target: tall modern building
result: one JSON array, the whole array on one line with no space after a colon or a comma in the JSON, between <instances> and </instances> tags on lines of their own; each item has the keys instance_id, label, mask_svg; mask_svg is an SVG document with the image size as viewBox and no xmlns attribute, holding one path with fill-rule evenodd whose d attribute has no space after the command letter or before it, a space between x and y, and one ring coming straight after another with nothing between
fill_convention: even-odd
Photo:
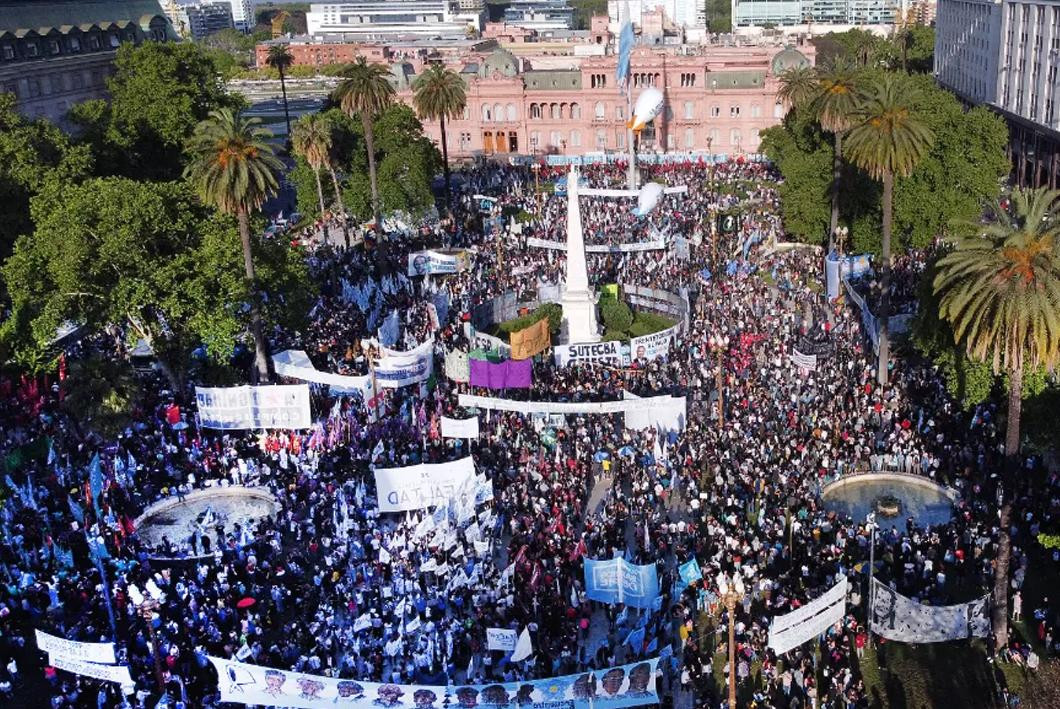
<instances>
[{"instance_id":1,"label":"tall modern building","mask_svg":"<svg viewBox=\"0 0 1060 709\"><path fill-rule=\"evenodd\" d=\"M788 26L801 24L855 26L892 24L896 15L905 5L904 0L732 0L732 21L734 27Z\"/></svg>"},{"instance_id":2,"label":"tall modern building","mask_svg":"<svg viewBox=\"0 0 1060 709\"><path fill-rule=\"evenodd\" d=\"M504 11L504 20L507 25L537 30L571 29L573 20L573 9L568 5L567 0L513 0Z\"/></svg>"},{"instance_id":3,"label":"tall modern building","mask_svg":"<svg viewBox=\"0 0 1060 709\"><path fill-rule=\"evenodd\" d=\"M381 40L398 36L449 37L463 36L469 27L482 30L482 10L462 11L460 0L354 0L353 2L314 3L306 14L308 35L347 35L364 40Z\"/></svg>"},{"instance_id":4,"label":"tall modern building","mask_svg":"<svg viewBox=\"0 0 1060 709\"><path fill-rule=\"evenodd\" d=\"M255 25L254 4L253 0L227 0L230 7L234 27L244 33L249 33Z\"/></svg>"},{"instance_id":5,"label":"tall modern building","mask_svg":"<svg viewBox=\"0 0 1060 709\"><path fill-rule=\"evenodd\" d=\"M0 0L0 91L15 94L18 111L31 118L43 117L61 124L70 107L82 101L105 97L107 80L117 49L124 43L176 40L177 36L157 0Z\"/></svg>"},{"instance_id":6,"label":"tall modern building","mask_svg":"<svg viewBox=\"0 0 1060 709\"><path fill-rule=\"evenodd\" d=\"M199 40L219 31L233 28L232 6L227 1L220 0L212 2L201 2L180 7L181 18L189 37L194 40Z\"/></svg>"},{"instance_id":7,"label":"tall modern building","mask_svg":"<svg viewBox=\"0 0 1060 709\"><path fill-rule=\"evenodd\" d=\"M609 25L612 32L620 32L622 7L628 4L631 21L638 26L642 26L642 13L661 9L668 20L678 27L685 28L706 27L706 0L609 0L608 5Z\"/></svg>"},{"instance_id":8,"label":"tall modern building","mask_svg":"<svg viewBox=\"0 0 1060 709\"><path fill-rule=\"evenodd\" d=\"M1022 184L1060 186L1060 84L1057 79L1060 66L1060 0L938 0L936 18L935 73L938 82L971 103L989 105L1007 120L1010 130L1010 150L1015 181Z\"/></svg>"}]
</instances>

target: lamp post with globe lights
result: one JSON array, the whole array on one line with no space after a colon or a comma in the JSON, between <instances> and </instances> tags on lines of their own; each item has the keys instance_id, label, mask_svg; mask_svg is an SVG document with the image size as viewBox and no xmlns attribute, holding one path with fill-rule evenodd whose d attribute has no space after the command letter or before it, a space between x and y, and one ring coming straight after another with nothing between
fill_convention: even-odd
<instances>
[{"instance_id":1,"label":"lamp post with globe lights","mask_svg":"<svg viewBox=\"0 0 1060 709\"><path fill-rule=\"evenodd\" d=\"M153 622L153 617L158 609L165 599L165 595L150 578L146 584L147 596L144 595L136 585L130 584L128 588L129 597L138 612L144 619L148 628L156 678L160 695L164 697L166 693L164 675L161 659L159 653L158 641Z\"/></svg>"},{"instance_id":2,"label":"lamp post with globe lights","mask_svg":"<svg viewBox=\"0 0 1060 709\"><path fill-rule=\"evenodd\" d=\"M717 578L720 599L728 613L728 652L729 686L728 709L736 709L737 705L736 683L737 675L735 652L735 610L737 603L742 603L747 591L741 573L737 570L731 579L724 572L720 572Z\"/></svg>"},{"instance_id":3,"label":"lamp post with globe lights","mask_svg":"<svg viewBox=\"0 0 1060 709\"><path fill-rule=\"evenodd\" d=\"M730 337L726 334L719 334L715 333L710 335L708 339L708 347L717 354L716 382L715 383L718 395L717 399L718 405L718 423L719 431L724 425L724 356L730 344Z\"/></svg>"}]
</instances>

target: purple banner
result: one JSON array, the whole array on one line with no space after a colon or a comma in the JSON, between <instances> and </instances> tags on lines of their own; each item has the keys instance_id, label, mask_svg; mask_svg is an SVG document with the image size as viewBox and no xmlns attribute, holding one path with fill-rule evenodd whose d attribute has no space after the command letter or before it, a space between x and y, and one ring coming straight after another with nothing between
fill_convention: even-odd
<instances>
[{"instance_id":1,"label":"purple banner","mask_svg":"<svg viewBox=\"0 0 1060 709\"><path fill-rule=\"evenodd\" d=\"M500 363L492 363L486 360L470 359L470 385L475 386L480 386L492 389L526 389L531 387L531 370L532 360L528 359L520 360L510 360Z\"/></svg>"}]
</instances>

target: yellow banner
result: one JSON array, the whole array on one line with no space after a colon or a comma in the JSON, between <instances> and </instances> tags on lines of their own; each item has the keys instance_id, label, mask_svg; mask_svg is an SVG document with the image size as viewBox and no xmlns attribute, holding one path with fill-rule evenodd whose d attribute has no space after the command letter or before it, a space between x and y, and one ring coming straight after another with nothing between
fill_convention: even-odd
<instances>
[{"instance_id":1,"label":"yellow banner","mask_svg":"<svg viewBox=\"0 0 1060 709\"><path fill-rule=\"evenodd\" d=\"M511 359L516 360L527 359L551 347L548 317L543 319L534 324L522 330L511 333L510 339L511 349Z\"/></svg>"}]
</instances>

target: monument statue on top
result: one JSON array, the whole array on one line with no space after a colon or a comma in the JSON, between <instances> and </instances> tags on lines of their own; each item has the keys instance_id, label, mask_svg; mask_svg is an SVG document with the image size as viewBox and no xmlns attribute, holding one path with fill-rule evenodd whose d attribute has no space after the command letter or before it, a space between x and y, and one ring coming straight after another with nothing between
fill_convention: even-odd
<instances>
[{"instance_id":1,"label":"monument statue on top","mask_svg":"<svg viewBox=\"0 0 1060 709\"><path fill-rule=\"evenodd\" d=\"M562 312L561 341L569 343L598 342L600 338L596 312L597 298L589 286L584 239L579 202L580 175L576 166L572 165L567 180L567 223L566 276L561 299Z\"/></svg>"}]
</instances>

